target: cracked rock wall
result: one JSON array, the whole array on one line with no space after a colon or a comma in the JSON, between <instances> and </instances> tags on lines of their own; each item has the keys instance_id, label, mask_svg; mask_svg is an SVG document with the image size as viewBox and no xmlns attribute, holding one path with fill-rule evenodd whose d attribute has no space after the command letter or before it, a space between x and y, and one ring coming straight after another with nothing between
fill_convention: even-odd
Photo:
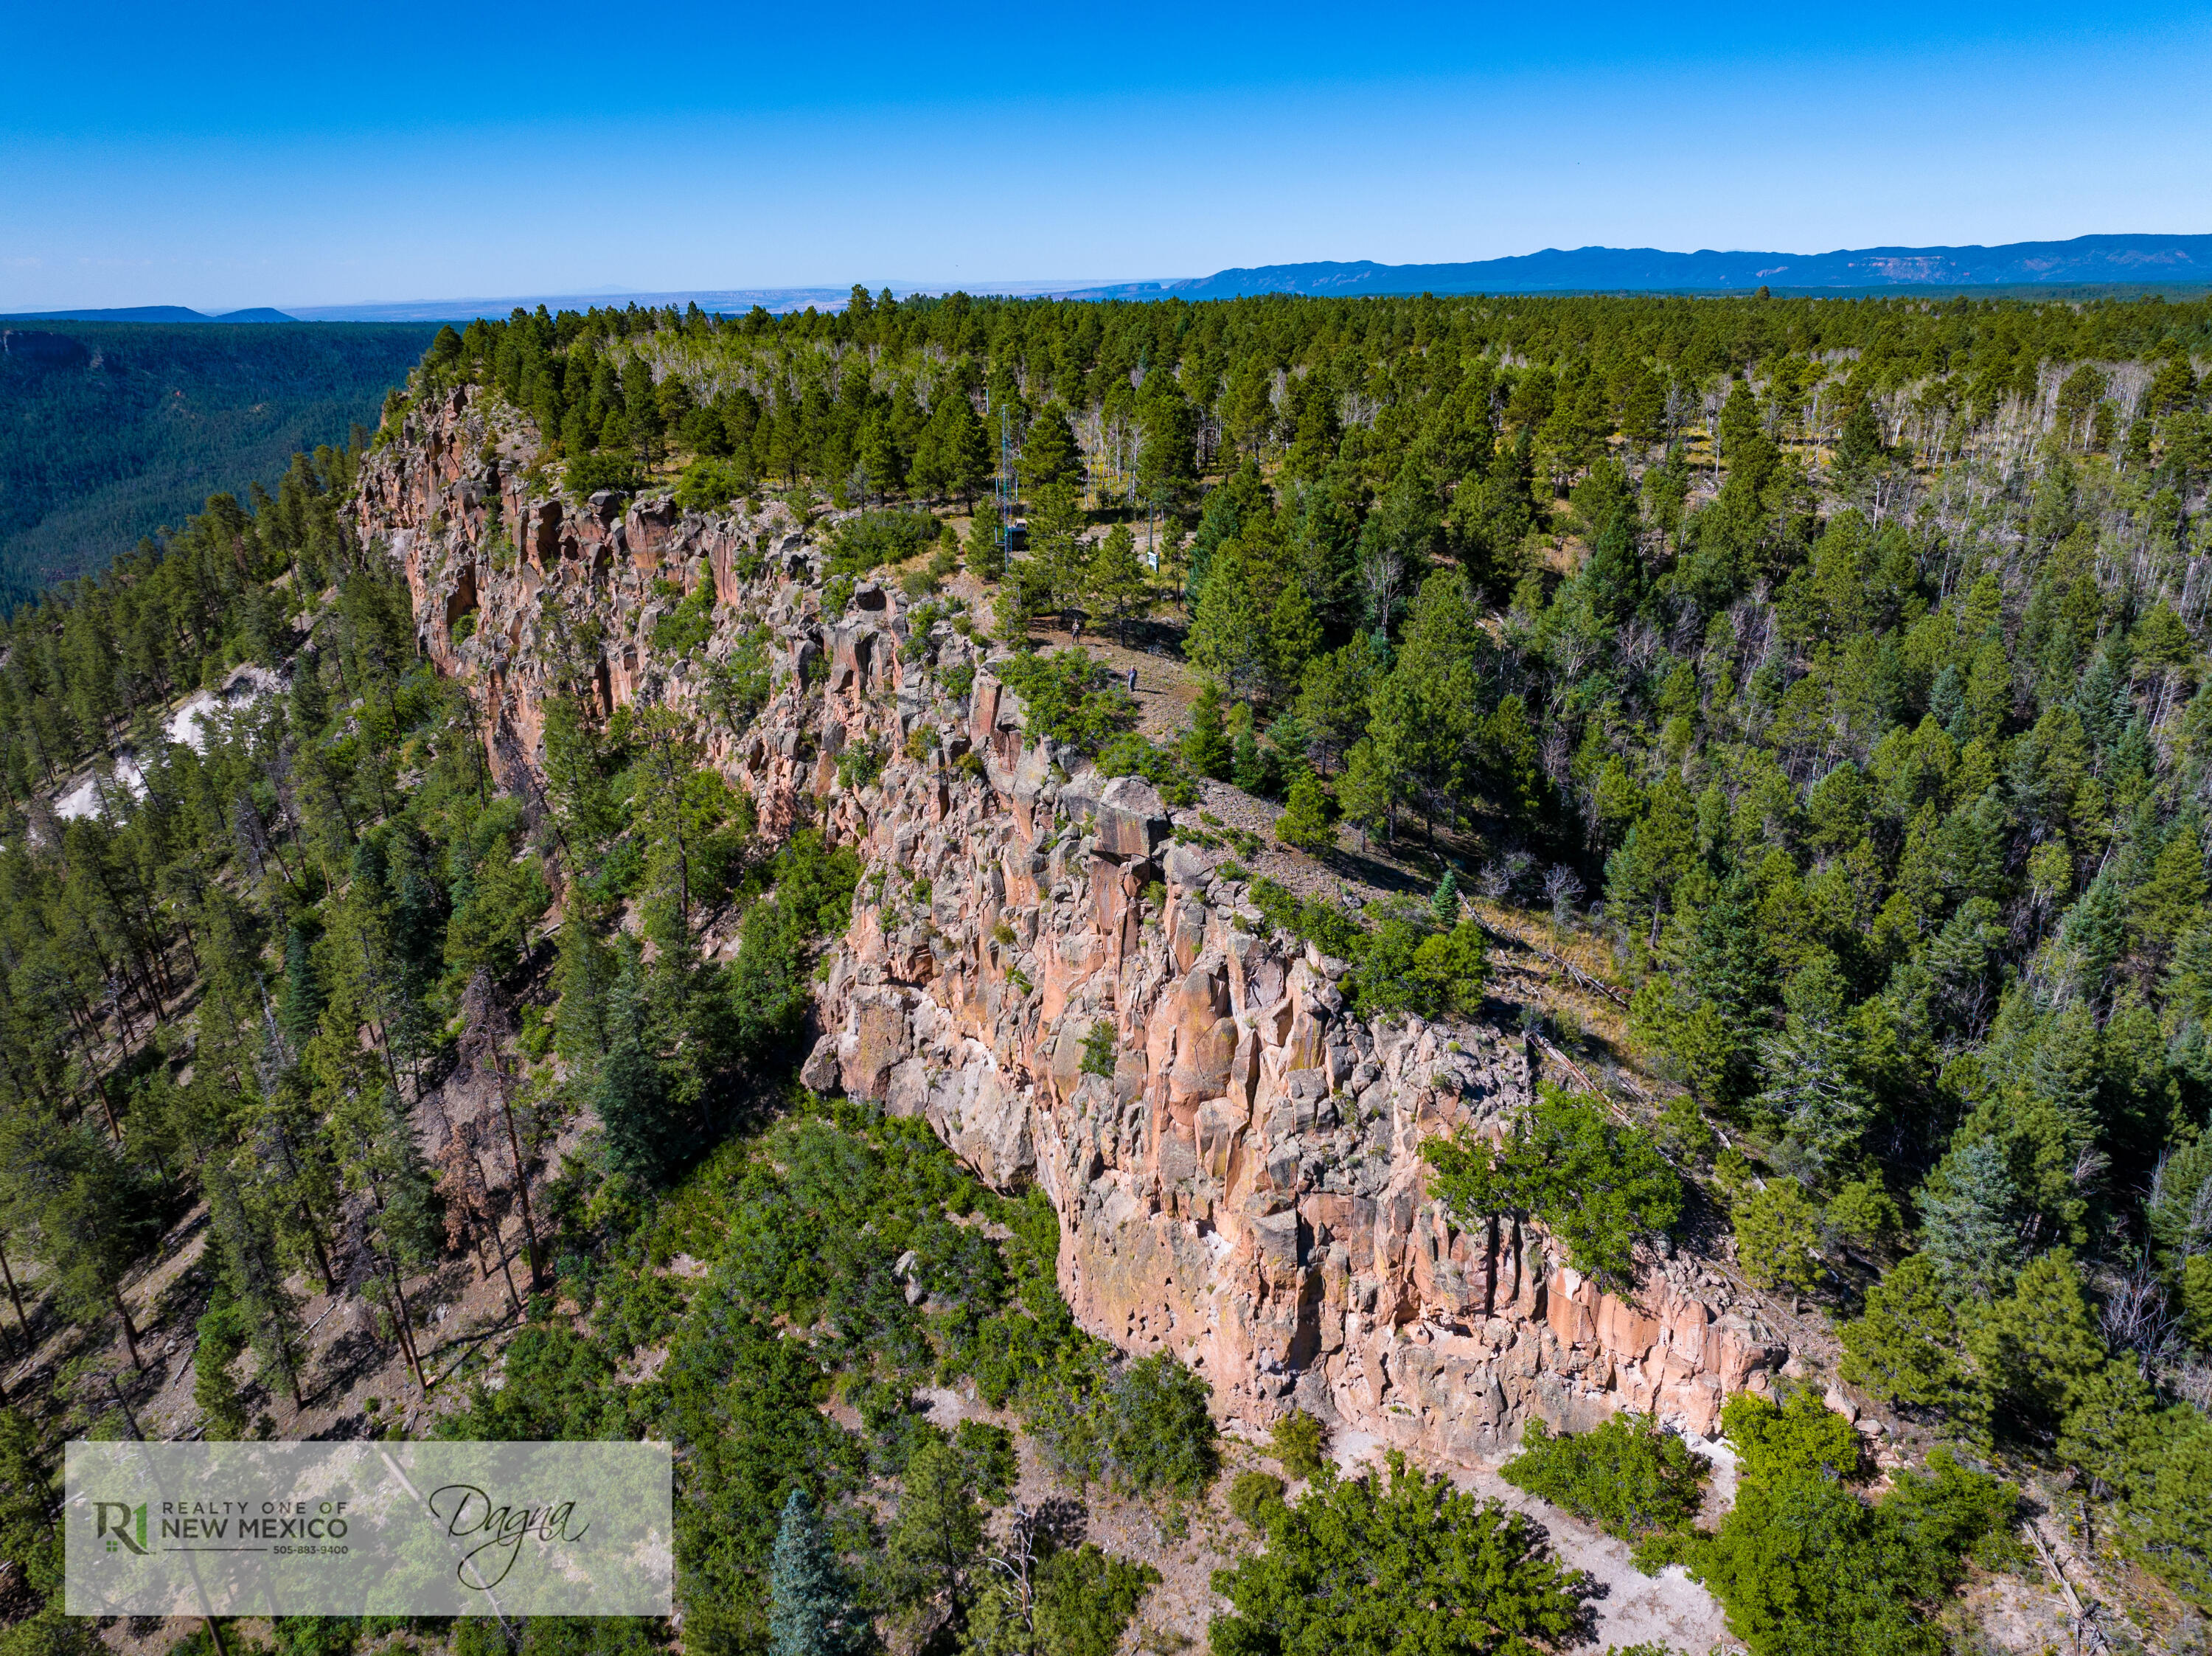
<instances>
[{"instance_id":1,"label":"cracked rock wall","mask_svg":"<svg viewBox=\"0 0 2212 1656\"><path fill-rule=\"evenodd\" d=\"M1532 1415L1579 1429L1625 1406L1711 1436L1726 1392L1765 1386L1784 1353L1758 1320L1706 1303L1693 1260L1645 1259L1632 1298L1579 1278L1540 1228L1504 1221L1462 1229L1426 1193L1419 1143L1463 1125L1497 1131L1530 1085L1525 1049L1492 1026L1363 1021L1340 990L1345 967L1268 930L1212 854L1173 841L1171 817L1141 779L1102 779L1076 755L1026 739L1018 702L975 644L939 620L923 634L896 591L862 582L843 616L822 614L819 544L788 509L681 513L667 499L566 500L533 486L538 441L524 417L470 392L410 411L399 438L371 455L360 483L358 528L404 567L424 649L477 696L494 762L514 785L541 760L542 708L553 695L580 694L606 710L642 695L697 714L712 761L754 796L766 833L811 819L862 852L867 871L817 997L822 1031L803 1078L919 1117L994 1187L1041 1185L1061 1216L1060 1284L1082 1325L1133 1353L1170 1348L1210 1381L1219 1414L1259 1429L1293 1404L1416 1453L1471 1459L1500 1449ZM747 628L773 638L776 682L769 705L743 730L719 726L703 688ZM714 634L690 658L655 652L653 628L676 601L655 581L716 587ZM858 743L887 761L874 784L841 787L836 756ZM1085 1040L1101 1022L1112 1028L1112 1074L1085 1065Z\"/></svg>"}]
</instances>

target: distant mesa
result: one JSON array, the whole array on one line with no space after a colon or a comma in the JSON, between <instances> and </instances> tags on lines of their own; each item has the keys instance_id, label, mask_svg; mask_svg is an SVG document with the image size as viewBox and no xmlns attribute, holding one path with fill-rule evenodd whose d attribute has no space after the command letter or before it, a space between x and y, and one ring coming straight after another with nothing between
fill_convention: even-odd
<instances>
[{"instance_id":1,"label":"distant mesa","mask_svg":"<svg viewBox=\"0 0 2212 1656\"><path fill-rule=\"evenodd\" d=\"M1321 262L1226 270L1205 277L1103 286L1071 297L1206 300L1267 294L1322 295L1575 292L1723 292L1770 288L1796 291L1923 287L2212 286L2212 234L2097 234L2059 241L2025 242L1993 246L1876 247L1808 255L1772 252L1674 252L1590 246L1466 263L1390 265L1368 262Z\"/></svg>"},{"instance_id":2,"label":"distant mesa","mask_svg":"<svg viewBox=\"0 0 2212 1656\"><path fill-rule=\"evenodd\" d=\"M299 318L268 306L255 307L214 316L185 307L172 306L154 306L122 308L70 310L0 317L0 322L55 322L58 321L164 324L261 324L293 323Z\"/></svg>"}]
</instances>

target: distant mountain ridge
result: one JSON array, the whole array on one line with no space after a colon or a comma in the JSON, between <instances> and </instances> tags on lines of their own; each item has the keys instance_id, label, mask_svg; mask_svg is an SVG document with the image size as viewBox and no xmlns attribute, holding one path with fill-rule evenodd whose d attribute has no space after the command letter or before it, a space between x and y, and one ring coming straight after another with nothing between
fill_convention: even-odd
<instances>
[{"instance_id":1,"label":"distant mountain ridge","mask_svg":"<svg viewBox=\"0 0 2212 1656\"><path fill-rule=\"evenodd\" d=\"M166 325L205 323L246 325L291 323L301 319L266 306L212 315L175 305L104 309L78 309L0 316L0 322L92 322L162 324Z\"/></svg>"},{"instance_id":2,"label":"distant mountain ridge","mask_svg":"<svg viewBox=\"0 0 2212 1656\"><path fill-rule=\"evenodd\" d=\"M1808 254L1754 251L1672 251L1589 246L1477 261L1393 265L1372 261L1320 261L1225 269L1208 276L1127 281L981 281L971 284L890 282L898 296L946 294L964 284L971 294L1079 300L1200 300L1272 294L1324 296L1599 292L1724 292L1769 288L1795 291L2026 287L2212 287L2212 234L2088 234L2068 240L1954 246L1883 246ZM301 322L464 323L474 317L503 318L514 309L699 306L710 312L740 314L757 306L773 312L843 309L849 287L793 287L546 294L301 306L288 312L264 306L214 316L174 306L0 315L0 323L61 322L271 324Z\"/></svg>"},{"instance_id":3,"label":"distant mountain ridge","mask_svg":"<svg viewBox=\"0 0 2212 1656\"><path fill-rule=\"evenodd\" d=\"M1463 263L1399 265L1329 261L1225 270L1204 277L1102 286L1071 297L1208 300L1281 292L1316 295L1633 291L1723 291L1773 288L1796 289L2107 284L2212 285L2212 234L2100 234L1992 246L1875 247L1808 255L1778 252L1674 252L1590 246Z\"/></svg>"}]
</instances>

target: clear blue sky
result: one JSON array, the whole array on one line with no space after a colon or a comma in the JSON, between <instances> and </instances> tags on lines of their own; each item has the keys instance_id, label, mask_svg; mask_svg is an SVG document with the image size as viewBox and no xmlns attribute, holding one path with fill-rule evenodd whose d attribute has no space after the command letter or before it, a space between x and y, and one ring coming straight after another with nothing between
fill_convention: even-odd
<instances>
[{"instance_id":1,"label":"clear blue sky","mask_svg":"<svg viewBox=\"0 0 2212 1656\"><path fill-rule=\"evenodd\" d=\"M228 308L537 292L1193 275L1226 266L1327 258L1435 262L1588 244L1793 250L2212 230L2212 12L2199 5L1864 0L1837 6L1169 4L796 7L424 3L221 8L50 1L15 13L0 121L0 311L157 302Z\"/></svg>"}]
</instances>

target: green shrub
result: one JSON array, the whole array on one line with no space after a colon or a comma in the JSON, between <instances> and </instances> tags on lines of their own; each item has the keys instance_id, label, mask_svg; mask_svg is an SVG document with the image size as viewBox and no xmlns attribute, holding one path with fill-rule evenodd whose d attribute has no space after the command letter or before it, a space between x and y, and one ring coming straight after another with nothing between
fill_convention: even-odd
<instances>
[{"instance_id":1,"label":"green shrub","mask_svg":"<svg viewBox=\"0 0 2212 1656\"><path fill-rule=\"evenodd\" d=\"M1024 702L1026 731L1032 739L1047 737L1092 755L1135 721L1135 707L1118 679L1098 665L1086 652L1072 648L1048 657L1026 651L997 666L997 674Z\"/></svg>"},{"instance_id":2,"label":"green shrub","mask_svg":"<svg viewBox=\"0 0 2212 1656\"><path fill-rule=\"evenodd\" d=\"M642 486L643 477L634 456L625 452L595 452L577 456L568 462L565 470L565 486L570 494L586 497L603 489L623 494L633 494Z\"/></svg>"},{"instance_id":3,"label":"green shrub","mask_svg":"<svg viewBox=\"0 0 2212 1656\"><path fill-rule=\"evenodd\" d=\"M1448 931L1437 931L1424 908L1386 916L1358 951L1352 986L1359 1011L1369 1017L1409 1013L1432 1019L1449 1014L1468 1015L1480 1009L1487 974L1486 945L1480 925L1472 919L1462 920Z\"/></svg>"},{"instance_id":4,"label":"green shrub","mask_svg":"<svg viewBox=\"0 0 2212 1656\"><path fill-rule=\"evenodd\" d=\"M2026 1566L2032 1561L2017 1535L2021 1501L2018 1487L1965 1467L1948 1449L1939 1447L1928 1453L1926 1475L1907 1468L1894 1473L1892 1491L1881 1503L1884 1513L1897 1522L1912 1549L1972 1558L1985 1568L1995 1570Z\"/></svg>"},{"instance_id":5,"label":"green shrub","mask_svg":"<svg viewBox=\"0 0 2212 1656\"><path fill-rule=\"evenodd\" d=\"M1761 1189L1753 1191L1735 1209L1734 1227L1739 1260L1746 1277L1754 1286L1811 1292L1819 1280L1813 1251L1820 1240L1819 1210L1808 1201L1795 1179L1776 1178Z\"/></svg>"},{"instance_id":6,"label":"green shrub","mask_svg":"<svg viewBox=\"0 0 2212 1656\"><path fill-rule=\"evenodd\" d=\"M2124 1538L2131 1551L2200 1611L2212 1611L2212 1422L2193 1408L2180 1404L2148 1414L2129 1435L2128 1453L2117 1469L2116 1483L2124 1498Z\"/></svg>"},{"instance_id":7,"label":"green shrub","mask_svg":"<svg viewBox=\"0 0 2212 1656\"><path fill-rule=\"evenodd\" d=\"M1273 1656L1273 1653L1489 1652L1526 1651L1570 1645L1584 1627L1587 1583L1553 1558L1534 1521L1414 1471L1394 1451L1385 1476L1320 1479L1295 1504L1268 1513L1267 1547L1214 1574L1211 1586L1232 1608L1209 1625L1214 1656Z\"/></svg>"},{"instance_id":8,"label":"green shrub","mask_svg":"<svg viewBox=\"0 0 2212 1656\"><path fill-rule=\"evenodd\" d=\"M656 622L652 640L655 649L674 654L690 654L704 643L712 634L717 593L714 579L703 578L676 609Z\"/></svg>"},{"instance_id":9,"label":"green shrub","mask_svg":"<svg viewBox=\"0 0 2212 1656\"><path fill-rule=\"evenodd\" d=\"M1276 1475L1252 1469L1238 1475L1231 1483L1227 1501L1233 1513L1255 1530L1265 1529L1267 1517L1282 1502L1287 1486L1284 1479Z\"/></svg>"},{"instance_id":10,"label":"green shrub","mask_svg":"<svg viewBox=\"0 0 2212 1656\"><path fill-rule=\"evenodd\" d=\"M564 1326L532 1326L519 1332L507 1351L501 1385L495 1391L479 1382L471 1387L465 1409L441 1418L431 1430L435 1437L455 1441L511 1441L579 1440L630 1436L627 1391L617 1380L614 1362L601 1346Z\"/></svg>"},{"instance_id":11,"label":"green shrub","mask_svg":"<svg viewBox=\"0 0 2212 1656\"><path fill-rule=\"evenodd\" d=\"M1142 1492L1167 1491L1191 1496L1201 1492L1218 1465L1217 1432L1208 1405L1210 1395L1208 1386L1170 1353L1160 1352L1125 1366L1109 1388L1111 1420L1108 1458L1109 1471L1128 1487Z\"/></svg>"},{"instance_id":12,"label":"green shrub","mask_svg":"<svg viewBox=\"0 0 2212 1656\"><path fill-rule=\"evenodd\" d=\"M1107 741L1097 755L1097 764L1101 776L1110 778L1131 774L1140 775L1154 786L1166 806L1180 809L1194 804L1198 797L1196 786L1181 756L1171 749L1159 747L1136 731L1123 731Z\"/></svg>"},{"instance_id":13,"label":"green shrub","mask_svg":"<svg viewBox=\"0 0 2212 1656\"><path fill-rule=\"evenodd\" d=\"M1271 1447L1276 1459L1291 1478L1303 1480L1316 1477L1328 1463L1326 1453L1328 1435L1325 1423L1316 1416L1295 1409L1275 1421L1271 1430Z\"/></svg>"},{"instance_id":14,"label":"green shrub","mask_svg":"<svg viewBox=\"0 0 2212 1656\"><path fill-rule=\"evenodd\" d=\"M1272 927L1316 945L1324 955L1349 959L1359 955L1364 937L1358 919L1325 899L1304 899L1273 880L1262 877L1251 881L1249 899Z\"/></svg>"},{"instance_id":15,"label":"green shrub","mask_svg":"<svg viewBox=\"0 0 2212 1656\"><path fill-rule=\"evenodd\" d=\"M840 788L850 789L871 786L880 775L886 761L883 751L871 745L857 744L846 748L839 755L835 771Z\"/></svg>"},{"instance_id":16,"label":"green shrub","mask_svg":"<svg viewBox=\"0 0 2212 1656\"><path fill-rule=\"evenodd\" d=\"M551 1047L556 1031L554 1023L544 1004L532 1001L520 1009L517 1045L528 1060L533 1063L542 1060Z\"/></svg>"},{"instance_id":17,"label":"green shrub","mask_svg":"<svg viewBox=\"0 0 2212 1656\"><path fill-rule=\"evenodd\" d=\"M766 628L756 626L742 632L726 657L706 664L707 681L706 695L709 707L726 730L741 731L750 725L769 699L774 678L773 636Z\"/></svg>"},{"instance_id":18,"label":"green shrub","mask_svg":"<svg viewBox=\"0 0 2212 1656\"><path fill-rule=\"evenodd\" d=\"M1893 1494L1878 1506L1867 1504L1820 1461L1813 1441L1825 1433L1767 1423L1788 1441L1778 1448L1773 1435L1756 1440L1757 1475L1749 1459L1737 1501L1716 1533L1662 1540L1639 1550L1639 1562L1680 1562L1722 1601L1731 1631L1757 1656L1797 1656L1798 1652L1835 1651L1847 1656L1939 1656L1948 1648L1933 1618L1962 1578L1966 1557L2002 1567L2020 1557L2010 1533L2019 1505L2016 1488L1963 1467L1941 1449L1929 1455L1930 1477L1901 1471Z\"/></svg>"},{"instance_id":19,"label":"green shrub","mask_svg":"<svg viewBox=\"0 0 2212 1656\"><path fill-rule=\"evenodd\" d=\"M1398 906L1370 931L1357 918L1323 898L1304 899L1269 877L1252 879L1249 897L1270 926L1317 946L1324 954L1347 960L1355 966L1348 984L1363 1016L1413 1013L1427 1017L1473 1012L1480 1008L1487 973L1486 943L1478 923L1467 919L1448 930L1438 928L1425 906ZM1218 870L1225 878L1243 878L1244 870L1233 862L1224 862Z\"/></svg>"},{"instance_id":20,"label":"green shrub","mask_svg":"<svg viewBox=\"0 0 2212 1656\"><path fill-rule=\"evenodd\" d=\"M1052 1552L1037 1568L1035 1601L1036 1656L1115 1656L1127 1628L1148 1592L1163 1579L1151 1565L1112 1556L1088 1541L1074 1550Z\"/></svg>"},{"instance_id":21,"label":"green shrub","mask_svg":"<svg viewBox=\"0 0 2212 1656\"><path fill-rule=\"evenodd\" d=\"M726 508L732 500L744 494L750 483L748 468L735 461L708 457L698 458L684 469L675 491L675 501L680 508L713 513Z\"/></svg>"},{"instance_id":22,"label":"green shrub","mask_svg":"<svg viewBox=\"0 0 2212 1656\"><path fill-rule=\"evenodd\" d=\"M272 1623L276 1656L350 1656L358 1642L362 1627L358 1618L325 1616L295 1616L273 1618Z\"/></svg>"},{"instance_id":23,"label":"green shrub","mask_svg":"<svg viewBox=\"0 0 2212 1656\"><path fill-rule=\"evenodd\" d=\"M1552 1434L1541 1420L1532 1420L1524 1430L1522 1453L1500 1470L1505 1480L1624 1540L1634 1541L1653 1533L1685 1528L1698 1512L1711 1464L1647 1416L1623 1412L1586 1434Z\"/></svg>"},{"instance_id":24,"label":"green shrub","mask_svg":"<svg viewBox=\"0 0 2212 1656\"><path fill-rule=\"evenodd\" d=\"M1722 1417L1723 1434L1739 1453L1743 1480L1759 1483L1802 1473L1856 1482L1866 1473L1863 1441L1848 1420L1828 1408L1809 1390L1799 1390L1780 1406L1752 1392L1737 1392L1724 1404Z\"/></svg>"},{"instance_id":25,"label":"green shrub","mask_svg":"<svg viewBox=\"0 0 2212 1656\"><path fill-rule=\"evenodd\" d=\"M939 535L939 520L925 511L881 510L864 512L840 525L831 537L825 574L863 576L883 566L902 562L929 546Z\"/></svg>"},{"instance_id":26,"label":"green shrub","mask_svg":"<svg viewBox=\"0 0 2212 1656\"><path fill-rule=\"evenodd\" d=\"M1170 1353L1163 1352L1115 1368L1104 1346L1086 1342L1071 1349L1054 1370L1040 1375L1024 1406L1029 1425L1061 1468L1080 1479L1098 1479L1138 1494L1198 1495L1211 1479L1218 1465L1217 1432L1207 1405L1208 1387Z\"/></svg>"},{"instance_id":27,"label":"green shrub","mask_svg":"<svg viewBox=\"0 0 2212 1656\"><path fill-rule=\"evenodd\" d=\"M1501 1146L1473 1134L1431 1138L1422 1146L1423 1156L1436 1170L1430 1186L1465 1226L1474 1227L1498 1216L1537 1216L1566 1246L1576 1270L1616 1283L1631 1279L1634 1242L1668 1230L1683 1207L1680 1181L1643 1130L1613 1121L1595 1101L1571 1096L1547 1083L1540 1087L1538 1098L1516 1117L1510 1136Z\"/></svg>"},{"instance_id":28,"label":"green shrub","mask_svg":"<svg viewBox=\"0 0 2212 1656\"><path fill-rule=\"evenodd\" d=\"M1112 1020L1102 1019L1092 1023L1083 1044L1082 1073L1111 1078L1115 1070L1115 1032Z\"/></svg>"}]
</instances>

